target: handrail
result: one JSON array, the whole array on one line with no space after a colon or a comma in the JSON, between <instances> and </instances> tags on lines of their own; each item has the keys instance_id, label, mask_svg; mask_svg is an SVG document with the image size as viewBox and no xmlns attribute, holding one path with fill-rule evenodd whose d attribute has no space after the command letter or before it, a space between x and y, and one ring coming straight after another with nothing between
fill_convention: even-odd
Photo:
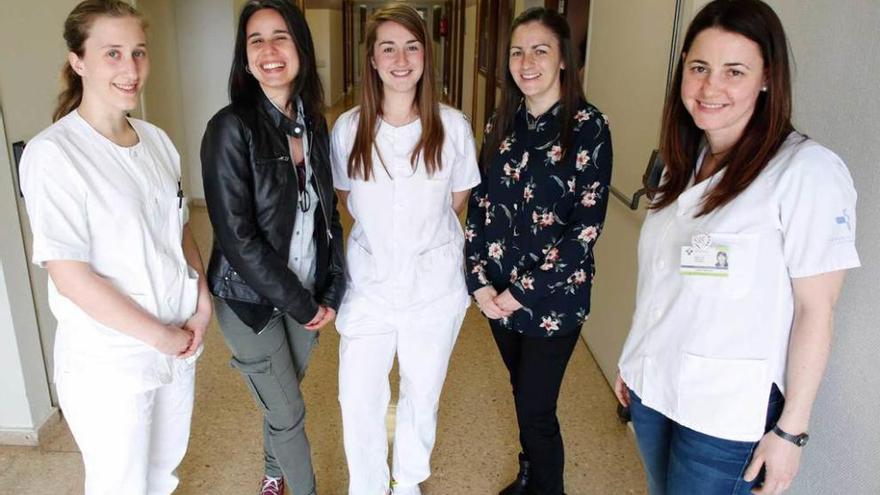
<instances>
[{"instance_id":1,"label":"handrail","mask_svg":"<svg viewBox=\"0 0 880 495\"><path fill-rule=\"evenodd\" d=\"M640 198L646 195L649 187L655 187L659 184L664 166L658 150L654 149L652 152L642 178L643 187L634 192L631 199L611 184L610 188L612 195L633 211L638 210Z\"/></svg>"}]
</instances>

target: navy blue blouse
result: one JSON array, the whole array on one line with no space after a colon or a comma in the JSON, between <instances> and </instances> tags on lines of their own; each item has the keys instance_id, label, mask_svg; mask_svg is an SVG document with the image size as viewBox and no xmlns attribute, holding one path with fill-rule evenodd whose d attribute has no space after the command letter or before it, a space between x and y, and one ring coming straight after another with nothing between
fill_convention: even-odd
<instances>
[{"instance_id":1,"label":"navy blue blouse","mask_svg":"<svg viewBox=\"0 0 880 495\"><path fill-rule=\"evenodd\" d=\"M482 182L472 192L469 203L466 228L467 281L470 293L490 284L500 293L507 289L524 307L501 321L500 325L525 335L546 337L568 335L579 331L590 310L590 292L595 271L593 247L604 225L612 166L611 138L606 117L592 105L583 101L575 115L571 150L563 156L560 140L559 102L535 121L522 102L516 114L513 131L503 139L487 170L481 166ZM486 134L491 132L494 119L490 119Z\"/></svg>"}]
</instances>

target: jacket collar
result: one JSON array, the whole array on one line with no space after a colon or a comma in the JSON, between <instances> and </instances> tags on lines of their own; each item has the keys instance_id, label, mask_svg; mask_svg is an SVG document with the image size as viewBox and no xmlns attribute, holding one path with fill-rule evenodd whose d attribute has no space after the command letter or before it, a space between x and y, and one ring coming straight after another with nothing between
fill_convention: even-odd
<instances>
[{"instance_id":1,"label":"jacket collar","mask_svg":"<svg viewBox=\"0 0 880 495\"><path fill-rule=\"evenodd\" d=\"M287 136L293 136L295 127L298 126L304 130L306 126L303 120L303 110L301 101L297 98L297 120L296 122L289 118L276 107L262 91L260 91L259 100L259 104L275 126L277 128Z\"/></svg>"}]
</instances>

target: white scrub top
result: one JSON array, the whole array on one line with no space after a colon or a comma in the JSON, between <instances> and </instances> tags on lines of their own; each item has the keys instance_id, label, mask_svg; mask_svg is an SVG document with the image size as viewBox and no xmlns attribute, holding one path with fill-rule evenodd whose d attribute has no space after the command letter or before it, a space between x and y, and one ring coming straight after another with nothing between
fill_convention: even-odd
<instances>
[{"instance_id":1,"label":"white scrub top","mask_svg":"<svg viewBox=\"0 0 880 495\"><path fill-rule=\"evenodd\" d=\"M369 181L349 179L347 172L348 158L353 145L359 116L359 106L340 116L333 129L331 141L331 156L334 184L337 189L349 191L347 207L355 221L347 243L347 290L341 314L347 302L357 299L370 301L363 307L379 310L416 310L444 298L455 297L455 304L465 308L469 301L463 275L463 229L452 207L452 192L466 191L480 183L474 140L469 123L463 113L441 104L440 114L445 134L442 150L442 169L429 176L421 157L414 171L410 161L411 153L421 136L421 122L417 120L401 127L394 127L380 120L373 151L373 175ZM381 153L385 166L380 162L376 147Z\"/></svg>"},{"instance_id":2,"label":"white scrub top","mask_svg":"<svg viewBox=\"0 0 880 495\"><path fill-rule=\"evenodd\" d=\"M641 231L638 251L639 271L635 317L618 365L623 379L648 406L684 426L712 436L737 441L757 441L763 436L769 393L774 382L784 391L789 336L794 314L792 279L856 267L860 264L855 247L856 195L848 169L835 153L797 133L792 133L756 180L732 202L702 217L696 217L706 189L718 181L725 170L689 188L671 205L648 214ZM708 242L710 253L725 252L727 258L695 275L687 249Z\"/></svg>"},{"instance_id":3,"label":"white scrub top","mask_svg":"<svg viewBox=\"0 0 880 495\"><path fill-rule=\"evenodd\" d=\"M21 163L21 181L33 234L33 262L41 266L52 260L74 260L88 263L93 270L165 324L181 325L195 312L198 295L197 273L187 265L182 248L182 229L188 218L186 199L179 196L180 159L172 143L162 130L144 121L128 119L140 139L133 147L120 147L96 131L74 110L28 142ZM102 380L133 391L148 390L171 382L181 368L194 365L163 354L143 342L95 321L70 300L60 294L49 277L49 305L58 322L55 346L55 381L68 372L93 373Z\"/></svg>"}]
</instances>

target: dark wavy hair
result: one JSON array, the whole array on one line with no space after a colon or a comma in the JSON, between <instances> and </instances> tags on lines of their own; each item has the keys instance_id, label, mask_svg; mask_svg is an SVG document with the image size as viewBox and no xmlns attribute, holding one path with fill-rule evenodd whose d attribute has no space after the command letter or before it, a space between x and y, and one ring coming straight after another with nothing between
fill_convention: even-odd
<instances>
[{"instance_id":1,"label":"dark wavy hair","mask_svg":"<svg viewBox=\"0 0 880 495\"><path fill-rule=\"evenodd\" d=\"M585 99L578 76L578 65L575 60L574 51L569 25L564 17L556 11L542 7L534 7L524 11L514 19L508 34L505 52L505 57L509 54L511 39L515 30L522 25L533 22L538 22L553 33L558 41L561 61L565 68L560 70L560 99L562 107L558 117L561 127L560 142L564 157L569 150L573 136L573 118L580 104ZM492 157L496 153L501 141L512 129L517 110L523 98L523 94L510 74L506 57L505 64L505 75L501 93L501 101L496 110L492 128L486 135L481 154L481 162L484 168L488 168Z\"/></svg>"},{"instance_id":2,"label":"dark wavy hair","mask_svg":"<svg viewBox=\"0 0 880 495\"><path fill-rule=\"evenodd\" d=\"M650 208L660 209L674 202L686 189L695 166L704 134L696 125L684 105L681 96L685 54L689 51L695 38L706 29L715 28L744 36L759 45L763 59L767 90L760 92L752 115L742 135L718 165L718 169L727 168L727 173L705 194L699 216L704 215L730 202L753 182L777 152L794 128L791 122L792 98L788 43L781 21L771 7L761 0L715 0L704 7L692 21L684 39L682 52L665 105L661 129L660 154L666 166L664 183L655 188L649 188L649 193L654 200Z\"/></svg>"},{"instance_id":3,"label":"dark wavy hair","mask_svg":"<svg viewBox=\"0 0 880 495\"><path fill-rule=\"evenodd\" d=\"M290 0L249 0L243 7L239 17L233 59L229 79L229 94L231 102L236 105L252 105L258 100L262 92L258 81L247 70L247 41L246 26L252 15L261 9L272 9L279 13L284 20L294 41L299 60L299 72L291 83L290 98L286 106L296 112L295 98L300 97L306 116L310 118L322 117L323 107L323 90L318 73L312 36L303 14Z\"/></svg>"}]
</instances>

